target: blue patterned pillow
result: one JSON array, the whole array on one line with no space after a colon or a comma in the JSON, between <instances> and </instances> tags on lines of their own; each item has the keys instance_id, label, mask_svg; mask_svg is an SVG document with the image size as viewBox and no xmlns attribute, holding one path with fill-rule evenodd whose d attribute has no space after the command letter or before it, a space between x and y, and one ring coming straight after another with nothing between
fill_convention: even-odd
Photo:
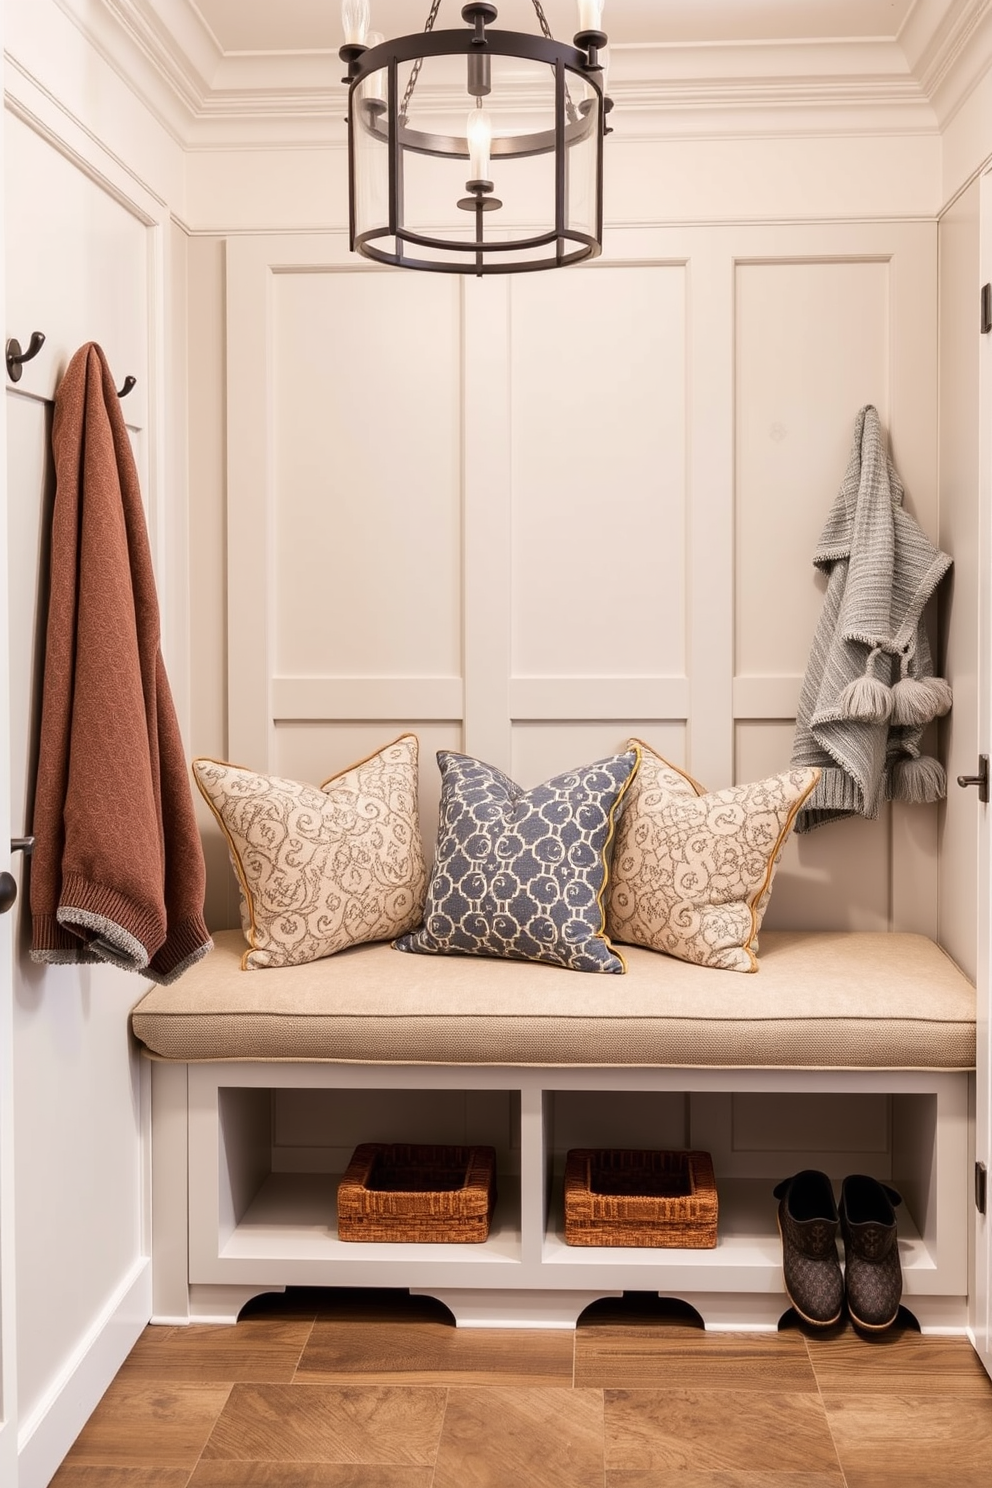
<instances>
[{"instance_id":1,"label":"blue patterned pillow","mask_svg":"<svg viewBox=\"0 0 992 1488\"><path fill-rule=\"evenodd\" d=\"M639 750L634 749L557 776L527 792L494 767L454 752L438 751L442 782L438 838L422 927L394 942L400 950L428 953L456 953L542 961L579 971L623 973L626 966L605 935L603 898L617 809L640 761Z\"/></svg>"}]
</instances>

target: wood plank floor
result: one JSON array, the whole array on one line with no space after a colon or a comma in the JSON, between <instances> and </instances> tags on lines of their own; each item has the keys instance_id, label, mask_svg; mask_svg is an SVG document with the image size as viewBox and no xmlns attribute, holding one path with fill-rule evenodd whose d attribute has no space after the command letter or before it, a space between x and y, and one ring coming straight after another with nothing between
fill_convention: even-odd
<instances>
[{"instance_id":1,"label":"wood plank floor","mask_svg":"<svg viewBox=\"0 0 992 1488\"><path fill-rule=\"evenodd\" d=\"M53 1479L53 1488L660 1488L987 1488L992 1479L992 1384L967 1341L897 1331L869 1341L844 1328L816 1338L791 1329L775 1335L707 1335L674 1308L637 1294L594 1305L575 1332L456 1330L440 1304L403 1293L292 1292L255 1299L235 1327L147 1328Z\"/></svg>"}]
</instances>

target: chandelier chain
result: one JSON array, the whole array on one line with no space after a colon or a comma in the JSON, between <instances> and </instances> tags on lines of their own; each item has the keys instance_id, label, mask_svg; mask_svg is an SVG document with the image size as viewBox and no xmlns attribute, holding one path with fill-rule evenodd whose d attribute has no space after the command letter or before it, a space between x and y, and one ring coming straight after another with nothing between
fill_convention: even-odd
<instances>
[{"instance_id":1,"label":"chandelier chain","mask_svg":"<svg viewBox=\"0 0 992 1488\"><path fill-rule=\"evenodd\" d=\"M541 28L544 35L547 39L554 39L540 0L533 0L534 8Z\"/></svg>"},{"instance_id":2,"label":"chandelier chain","mask_svg":"<svg viewBox=\"0 0 992 1488\"><path fill-rule=\"evenodd\" d=\"M423 63L423 58L419 56L414 63L399 110L400 119L406 122L409 103L417 82ZM541 0L532 0L537 19L545 38L553 40L553 34L545 14ZM423 32L428 33L433 30L442 0L432 0L430 11ZM573 122L578 117L566 84L566 109L569 117Z\"/></svg>"},{"instance_id":3,"label":"chandelier chain","mask_svg":"<svg viewBox=\"0 0 992 1488\"><path fill-rule=\"evenodd\" d=\"M408 106L423 64L423 57L416 59L409 78L399 112L400 118L405 121L407 117ZM431 8L424 29L425 33L432 32L440 6L441 0L432 0Z\"/></svg>"}]
</instances>

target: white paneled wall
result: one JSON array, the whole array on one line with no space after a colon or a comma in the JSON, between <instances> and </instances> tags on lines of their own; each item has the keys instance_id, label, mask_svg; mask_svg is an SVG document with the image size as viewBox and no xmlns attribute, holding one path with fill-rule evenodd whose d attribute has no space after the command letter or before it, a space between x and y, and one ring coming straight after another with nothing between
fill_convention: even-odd
<instances>
[{"instance_id":1,"label":"white paneled wall","mask_svg":"<svg viewBox=\"0 0 992 1488\"><path fill-rule=\"evenodd\" d=\"M304 275L285 272L271 278L271 449L273 494L272 642L279 714L341 712L340 689L328 682L313 699L301 693L297 678L336 678L349 687L353 717L396 696L381 685L388 678L409 688L408 708L447 679L456 713L461 669L459 311L456 285L428 277L409 285L402 275L337 273ZM430 347L431 376L419 365L422 347ZM380 334L385 325L398 327L398 342Z\"/></svg>"},{"instance_id":2,"label":"white paneled wall","mask_svg":"<svg viewBox=\"0 0 992 1488\"><path fill-rule=\"evenodd\" d=\"M739 262L736 267L736 494L735 665L738 705L753 708L760 687L760 706L768 706L769 677L780 678L784 693L772 705L793 711L820 605L823 587L810 581L810 559L847 462L851 443L851 410L874 402L884 426L890 425L890 265L879 260L848 261L824 258L801 262Z\"/></svg>"},{"instance_id":3,"label":"white paneled wall","mask_svg":"<svg viewBox=\"0 0 992 1488\"><path fill-rule=\"evenodd\" d=\"M610 256L583 270L484 281L373 270L351 257L340 234L244 237L227 241L229 757L245 764L319 781L408 727L420 734L424 836L432 841L438 789L434 750L460 748L508 769L525 786L641 736L712 788L782 770L789 761L796 699L824 591L810 557L848 461L855 415L866 401L877 404L915 516L936 531L936 227L930 222L613 230ZM768 915L768 925L936 930L936 809L896 807L873 823L840 822L789 844Z\"/></svg>"},{"instance_id":4,"label":"white paneled wall","mask_svg":"<svg viewBox=\"0 0 992 1488\"><path fill-rule=\"evenodd\" d=\"M138 380L123 407L139 472L159 575L176 556L185 493L164 428L166 353L165 291L170 269L168 194L180 177L178 150L55 3L6 6L7 69L4 126L6 332L25 343L34 329L46 342L17 384L5 383L7 521L4 535L10 597L10 770L0 788L10 796L11 831L16 837L30 832L38 742L53 482L51 451L52 399L70 356L88 339L102 344L120 388L129 373ZM148 1319L150 1308L148 1071L129 1038L128 1015L143 982L110 967L41 967L29 962L28 868L20 854L10 864L22 891L9 919L16 940L12 985L0 984L12 1037L13 1185L6 1195L4 1308L16 1315L16 1407L4 1412L17 1439L17 1488L44 1488ZM182 692L186 658L167 644L168 660ZM172 594L159 578L167 624Z\"/></svg>"},{"instance_id":5,"label":"white paneled wall","mask_svg":"<svg viewBox=\"0 0 992 1488\"><path fill-rule=\"evenodd\" d=\"M686 269L679 266L618 266L590 275L549 274L525 276L511 287L509 336L512 571L511 673L515 684L514 716L595 717L627 691L624 708L647 716L659 706L666 681L685 677L686 333Z\"/></svg>"}]
</instances>

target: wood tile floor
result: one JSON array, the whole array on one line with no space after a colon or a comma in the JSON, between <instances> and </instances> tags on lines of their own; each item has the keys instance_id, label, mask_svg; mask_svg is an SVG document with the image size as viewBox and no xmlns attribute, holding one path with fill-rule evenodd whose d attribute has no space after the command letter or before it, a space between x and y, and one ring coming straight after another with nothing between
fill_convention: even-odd
<instances>
[{"instance_id":1,"label":"wood tile floor","mask_svg":"<svg viewBox=\"0 0 992 1488\"><path fill-rule=\"evenodd\" d=\"M400 1293L291 1291L254 1300L235 1327L147 1328L55 1476L52 1488L661 1488L988 1488L992 1481L992 1384L966 1340L925 1337L906 1329L870 1342L846 1328L815 1338L791 1328L776 1335L707 1335L672 1307L640 1294L595 1304L575 1332L456 1330L438 1303Z\"/></svg>"}]
</instances>

